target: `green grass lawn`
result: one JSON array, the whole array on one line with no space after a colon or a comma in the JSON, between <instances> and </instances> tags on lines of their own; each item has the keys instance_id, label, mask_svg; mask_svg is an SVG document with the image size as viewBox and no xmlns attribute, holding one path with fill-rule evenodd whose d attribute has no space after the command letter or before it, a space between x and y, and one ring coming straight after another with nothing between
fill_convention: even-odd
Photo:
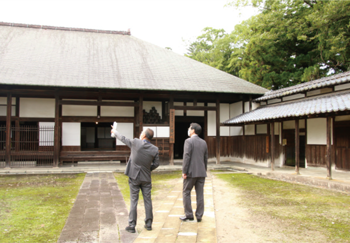
<instances>
[{"instance_id":1,"label":"green grass lawn","mask_svg":"<svg viewBox=\"0 0 350 243\"><path fill-rule=\"evenodd\" d=\"M317 188L262 178L252 175L251 174L216 174L217 177L226 181L233 187L240 190L242 197L242 206L247 207L257 213L266 213L274 217L287 221L293 225L296 230L300 227L306 227L311 230L315 230L327 236L330 242L350 242L350 196L345 194Z\"/></svg>"},{"instance_id":2,"label":"green grass lawn","mask_svg":"<svg viewBox=\"0 0 350 243\"><path fill-rule=\"evenodd\" d=\"M166 183L167 181L172 179L181 178L182 173L181 171L177 171L175 172L152 172L152 190L151 192L152 196L156 194L159 190L172 187L173 185ZM116 179L120 190L121 191L124 198L124 200L129 207L130 205L130 193L128 181L128 177L122 173L114 173ZM143 198L140 190L140 192L139 201L143 200Z\"/></svg>"},{"instance_id":3,"label":"green grass lawn","mask_svg":"<svg viewBox=\"0 0 350 243\"><path fill-rule=\"evenodd\" d=\"M24 242L56 242L64 226L80 187L86 174L75 174L73 175L30 175L0 176L0 243L7 242L11 243Z\"/></svg>"}]
</instances>

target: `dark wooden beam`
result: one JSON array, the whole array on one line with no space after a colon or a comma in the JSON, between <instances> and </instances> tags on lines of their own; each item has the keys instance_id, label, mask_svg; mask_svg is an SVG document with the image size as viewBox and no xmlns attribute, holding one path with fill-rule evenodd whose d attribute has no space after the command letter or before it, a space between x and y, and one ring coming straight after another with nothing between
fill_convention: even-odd
<instances>
[{"instance_id":1,"label":"dark wooden beam","mask_svg":"<svg viewBox=\"0 0 350 243\"><path fill-rule=\"evenodd\" d=\"M140 136L143 130L143 96L141 96L140 95L139 100L138 106L139 108L138 122L139 126L139 132Z\"/></svg>"},{"instance_id":2,"label":"dark wooden beam","mask_svg":"<svg viewBox=\"0 0 350 243\"><path fill-rule=\"evenodd\" d=\"M134 107L139 105L139 103L131 102L114 102L96 101L76 101L64 100L60 100L59 103L61 105L81 105L85 106L89 105L94 106L126 106L130 107L130 106Z\"/></svg>"},{"instance_id":3,"label":"dark wooden beam","mask_svg":"<svg viewBox=\"0 0 350 243\"><path fill-rule=\"evenodd\" d=\"M327 177L330 181L332 178L332 168L331 149L331 138L332 134L331 131L332 131L331 127L332 121L332 117L327 117L327 153L326 157L327 171Z\"/></svg>"},{"instance_id":4,"label":"dark wooden beam","mask_svg":"<svg viewBox=\"0 0 350 243\"><path fill-rule=\"evenodd\" d=\"M252 111L252 95L249 95L249 112Z\"/></svg>"},{"instance_id":5,"label":"dark wooden beam","mask_svg":"<svg viewBox=\"0 0 350 243\"><path fill-rule=\"evenodd\" d=\"M174 106L174 109L177 110L182 110L186 111L187 110L194 110L199 111L197 110L203 111L201 110L206 111L210 110L212 111L216 111L216 107L212 107L198 106Z\"/></svg>"},{"instance_id":6,"label":"dark wooden beam","mask_svg":"<svg viewBox=\"0 0 350 243\"><path fill-rule=\"evenodd\" d=\"M216 134L216 163L219 164L220 164L220 102L218 98L216 101Z\"/></svg>"},{"instance_id":7,"label":"dark wooden beam","mask_svg":"<svg viewBox=\"0 0 350 243\"><path fill-rule=\"evenodd\" d=\"M94 122L92 123L99 122L104 122L113 123L114 121L119 122L134 122L134 117L102 117L98 118L94 116L95 117L76 117L68 116L64 116L60 118L63 122ZM53 119L50 119L46 118L46 120L42 120L41 118L35 118L36 121L40 120L41 121L53 121ZM21 121L23 120L21 119L20 119Z\"/></svg>"},{"instance_id":8,"label":"dark wooden beam","mask_svg":"<svg viewBox=\"0 0 350 243\"><path fill-rule=\"evenodd\" d=\"M174 143L169 143L169 163L170 165L174 165ZM169 100L169 107L168 105L169 109L168 113L169 115L169 121L168 121L170 126L173 124L170 124L170 109L174 109L174 98L171 96ZM175 130L175 125L174 128Z\"/></svg>"},{"instance_id":9,"label":"dark wooden beam","mask_svg":"<svg viewBox=\"0 0 350 243\"><path fill-rule=\"evenodd\" d=\"M297 174L299 174L299 167L300 163L299 159L300 149L300 145L299 128L299 119L295 119L295 169Z\"/></svg>"},{"instance_id":10,"label":"dark wooden beam","mask_svg":"<svg viewBox=\"0 0 350 243\"><path fill-rule=\"evenodd\" d=\"M5 163L6 163L5 167L8 168L10 167L11 155L11 120L12 102L12 95L13 94L9 93L7 95L7 107L6 126L6 146Z\"/></svg>"},{"instance_id":11,"label":"dark wooden beam","mask_svg":"<svg viewBox=\"0 0 350 243\"><path fill-rule=\"evenodd\" d=\"M204 129L204 133L203 135L205 140L207 138L208 134L208 112L206 109L204 112L204 127L203 131ZM206 108L208 104L206 101L204 105Z\"/></svg>"},{"instance_id":12,"label":"dark wooden beam","mask_svg":"<svg viewBox=\"0 0 350 243\"><path fill-rule=\"evenodd\" d=\"M54 158L53 163L54 167L58 167L59 162L60 150L60 133L59 135L60 127L60 122L59 118L60 118L59 114L60 108L59 110L60 102L58 92L55 96L55 117L54 136Z\"/></svg>"},{"instance_id":13,"label":"dark wooden beam","mask_svg":"<svg viewBox=\"0 0 350 243\"><path fill-rule=\"evenodd\" d=\"M274 154L275 150L275 146L274 133L274 122L273 122L271 123L270 124L271 140L271 147L270 151L271 155L271 170L274 171L274 166L275 158Z\"/></svg>"}]
</instances>

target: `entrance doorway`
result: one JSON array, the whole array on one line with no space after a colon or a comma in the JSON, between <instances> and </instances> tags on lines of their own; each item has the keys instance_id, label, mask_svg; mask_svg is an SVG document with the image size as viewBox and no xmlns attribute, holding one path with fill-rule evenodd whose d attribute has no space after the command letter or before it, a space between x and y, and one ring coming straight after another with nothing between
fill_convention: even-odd
<instances>
[{"instance_id":1,"label":"entrance doorway","mask_svg":"<svg viewBox=\"0 0 350 243\"><path fill-rule=\"evenodd\" d=\"M202 132L199 137L203 138L204 140L204 118L202 117L176 117L175 120L175 134L174 155L174 159L183 159L184 145L185 140L189 137L188 136L187 132L189 127L192 122L198 123L202 128ZM190 123L189 120L193 120Z\"/></svg>"},{"instance_id":2,"label":"entrance doorway","mask_svg":"<svg viewBox=\"0 0 350 243\"><path fill-rule=\"evenodd\" d=\"M283 138L286 139L287 143L284 147L285 151L285 165L290 166L295 166L295 130L293 129L289 129L287 130L283 130ZM305 146L306 140L305 136L302 132L299 138L299 167L304 168L305 168Z\"/></svg>"},{"instance_id":3,"label":"entrance doorway","mask_svg":"<svg viewBox=\"0 0 350 243\"><path fill-rule=\"evenodd\" d=\"M81 150L84 151L90 151L92 150L97 151L95 150L100 151L115 150L116 145L115 142L115 138L112 138L110 134L111 127L111 123L98 123L98 124L89 122L91 123L81 123Z\"/></svg>"}]
</instances>

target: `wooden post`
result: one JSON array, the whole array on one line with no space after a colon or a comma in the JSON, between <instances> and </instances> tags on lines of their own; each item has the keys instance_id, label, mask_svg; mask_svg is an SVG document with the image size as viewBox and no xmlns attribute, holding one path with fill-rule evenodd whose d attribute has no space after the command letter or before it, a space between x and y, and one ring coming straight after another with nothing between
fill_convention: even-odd
<instances>
[{"instance_id":1,"label":"wooden post","mask_svg":"<svg viewBox=\"0 0 350 243\"><path fill-rule=\"evenodd\" d=\"M270 151L271 155L271 170L274 171L274 163L275 159L274 155L275 149L274 131L274 122L271 122L270 124L271 140L271 147Z\"/></svg>"},{"instance_id":2,"label":"wooden post","mask_svg":"<svg viewBox=\"0 0 350 243\"><path fill-rule=\"evenodd\" d=\"M252 111L252 97L253 96L249 95L249 112Z\"/></svg>"},{"instance_id":3,"label":"wooden post","mask_svg":"<svg viewBox=\"0 0 350 243\"><path fill-rule=\"evenodd\" d=\"M332 117L327 117L327 158L326 163L327 161L327 177L330 181L332 178L332 173L331 169L332 165L331 154L331 129Z\"/></svg>"},{"instance_id":4,"label":"wooden post","mask_svg":"<svg viewBox=\"0 0 350 243\"><path fill-rule=\"evenodd\" d=\"M208 130L207 132L208 128L208 112L206 109L204 112L204 129L203 127L204 132L203 134L204 140L206 140L208 135ZM207 104L207 103L205 103L204 105L206 108Z\"/></svg>"},{"instance_id":5,"label":"wooden post","mask_svg":"<svg viewBox=\"0 0 350 243\"><path fill-rule=\"evenodd\" d=\"M169 101L169 125L171 130L173 126L173 129L175 129L175 111L170 111L173 110L174 105L174 101L172 96ZM174 141L170 141L171 139L169 138L169 165L174 165ZM175 136L175 131L173 130L173 136ZM171 137L171 133L170 131L170 135Z\"/></svg>"},{"instance_id":6,"label":"wooden post","mask_svg":"<svg viewBox=\"0 0 350 243\"><path fill-rule=\"evenodd\" d=\"M59 96L56 92L55 97L55 117L54 136L54 156L53 165L54 167L58 167L59 162L60 150L60 130L59 111Z\"/></svg>"},{"instance_id":7,"label":"wooden post","mask_svg":"<svg viewBox=\"0 0 350 243\"><path fill-rule=\"evenodd\" d=\"M15 129L15 151L19 151L20 149L20 131L19 114L19 104L20 100L19 97L16 97L16 112Z\"/></svg>"},{"instance_id":8,"label":"wooden post","mask_svg":"<svg viewBox=\"0 0 350 243\"><path fill-rule=\"evenodd\" d=\"M218 98L216 101L216 163L219 164L220 164L220 102Z\"/></svg>"},{"instance_id":9,"label":"wooden post","mask_svg":"<svg viewBox=\"0 0 350 243\"><path fill-rule=\"evenodd\" d=\"M6 126L6 148L5 161L6 165L5 166L6 168L10 168L11 154L11 119L12 101L12 96L10 92L8 95L7 93L7 107Z\"/></svg>"},{"instance_id":10,"label":"wooden post","mask_svg":"<svg viewBox=\"0 0 350 243\"><path fill-rule=\"evenodd\" d=\"M139 123L138 121L139 125L139 134L140 136L143 130L143 96L140 96L139 101Z\"/></svg>"},{"instance_id":11,"label":"wooden post","mask_svg":"<svg viewBox=\"0 0 350 243\"><path fill-rule=\"evenodd\" d=\"M299 159L300 149L300 145L299 128L299 118L295 119L295 170L298 175L299 173L299 167L300 163Z\"/></svg>"}]
</instances>

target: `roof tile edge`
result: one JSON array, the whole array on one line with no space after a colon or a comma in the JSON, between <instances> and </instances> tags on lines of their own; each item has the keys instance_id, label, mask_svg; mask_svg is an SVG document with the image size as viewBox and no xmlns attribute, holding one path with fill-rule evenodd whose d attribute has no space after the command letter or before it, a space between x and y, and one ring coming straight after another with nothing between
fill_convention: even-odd
<instances>
[{"instance_id":1,"label":"roof tile edge","mask_svg":"<svg viewBox=\"0 0 350 243\"><path fill-rule=\"evenodd\" d=\"M131 35L130 29L127 30L129 31L119 31L107 30L89 29L83 28L63 27L56 26L40 25L28 24L18 23L0 22L0 26L10 26L14 27L31 28L37 29L52 30L74 31L87 32L97 33L114 34L127 35Z\"/></svg>"}]
</instances>

